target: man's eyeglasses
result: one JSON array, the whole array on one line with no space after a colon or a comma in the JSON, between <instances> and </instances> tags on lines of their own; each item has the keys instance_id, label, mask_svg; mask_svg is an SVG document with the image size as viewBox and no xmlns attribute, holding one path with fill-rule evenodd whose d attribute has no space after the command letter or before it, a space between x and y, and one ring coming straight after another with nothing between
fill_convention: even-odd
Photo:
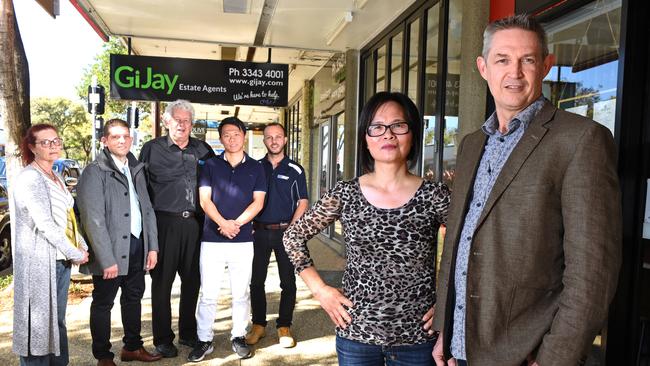
<instances>
[{"instance_id":1,"label":"man's eyeglasses","mask_svg":"<svg viewBox=\"0 0 650 366\"><path fill-rule=\"evenodd\" d=\"M403 120L399 122L393 123L389 125L379 124L370 124L366 131L367 135L371 137L378 137L384 135L389 128L393 134L398 135L403 135L408 133L410 129L409 124Z\"/></svg>"},{"instance_id":2,"label":"man's eyeglasses","mask_svg":"<svg viewBox=\"0 0 650 366\"><path fill-rule=\"evenodd\" d=\"M58 146L56 147L62 146L63 142L63 139L59 138L56 138L51 140L47 139L35 142L36 144L40 144L41 146L46 148L52 146Z\"/></svg>"}]
</instances>

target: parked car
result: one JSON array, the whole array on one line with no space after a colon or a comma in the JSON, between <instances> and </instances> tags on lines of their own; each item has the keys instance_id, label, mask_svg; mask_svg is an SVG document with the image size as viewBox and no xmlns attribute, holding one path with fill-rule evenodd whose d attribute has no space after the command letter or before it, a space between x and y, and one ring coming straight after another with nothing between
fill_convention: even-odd
<instances>
[{"instance_id":1,"label":"parked car","mask_svg":"<svg viewBox=\"0 0 650 366\"><path fill-rule=\"evenodd\" d=\"M12 265L11 238L10 225L9 204L7 191L4 185L0 185L0 272L8 268Z\"/></svg>"},{"instance_id":2,"label":"parked car","mask_svg":"<svg viewBox=\"0 0 650 366\"><path fill-rule=\"evenodd\" d=\"M76 189L77 181L81 174L81 168L79 164L76 160L70 159L57 159L54 163L53 170L62 177L68 189L71 193L76 194Z\"/></svg>"}]
</instances>

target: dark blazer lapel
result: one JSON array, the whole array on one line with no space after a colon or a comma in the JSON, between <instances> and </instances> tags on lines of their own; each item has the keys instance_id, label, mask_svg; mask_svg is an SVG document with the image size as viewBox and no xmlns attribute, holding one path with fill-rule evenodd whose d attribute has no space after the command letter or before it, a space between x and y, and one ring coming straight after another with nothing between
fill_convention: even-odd
<instances>
[{"instance_id":1,"label":"dark blazer lapel","mask_svg":"<svg viewBox=\"0 0 650 366\"><path fill-rule=\"evenodd\" d=\"M547 102L540 111L527 128L521 139L515 147L502 169L493 187L477 224L476 229L477 231L490 212L494 205L502 195L517 174L524 163L537 146L548 130L544 125L553 118L556 109L551 103Z\"/></svg>"}]
</instances>

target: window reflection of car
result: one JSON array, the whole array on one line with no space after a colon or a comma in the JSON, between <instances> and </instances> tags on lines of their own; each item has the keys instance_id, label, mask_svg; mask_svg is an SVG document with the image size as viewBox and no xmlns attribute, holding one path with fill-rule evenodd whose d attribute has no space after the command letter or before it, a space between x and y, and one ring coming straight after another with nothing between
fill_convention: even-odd
<instances>
[{"instance_id":1,"label":"window reflection of car","mask_svg":"<svg viewBox=\"0 0 650 366\"><path fill-rule=\"evenodd\" d=\"M72 194L76 193L76 187L78 179L81 174L81 168L79 164L76 160L70 159L57 159L54 163L53 170L62 177L68 189Z\"/></svg>"},{"instance_id":2,"label":"window reflection of car","mask_svg":"<svg viewBox=\"0 0 650 366\"><path fill-rule=\"evenodd\" d=\"M6 188L0 184L0 272L11 266L12 262L10 222L9 207L8 196Z\"/></svg>"}]
</instances>

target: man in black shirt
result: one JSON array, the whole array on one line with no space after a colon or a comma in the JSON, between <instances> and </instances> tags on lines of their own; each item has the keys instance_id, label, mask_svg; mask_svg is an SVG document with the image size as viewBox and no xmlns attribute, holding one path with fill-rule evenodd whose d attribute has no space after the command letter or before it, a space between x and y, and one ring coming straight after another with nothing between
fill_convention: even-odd
<instances>
[{"instance_id":1,"label":"man in black shirt","mask_svg":"<svg viewBox=\"0 0 650 366\"><path fill-rule=\"evenodd\" d=\"M308 196L304 169L296 162L288 158L284 153L287 137L283 126L277 123L270 123L264 129L264 142L268 153L261 161L266 174L268 188L264 208L255 219L253 272L250 285L253 325L246 339L248 344L255 344L265 335L266 315L265 283L271 252L275 253L280 279L281 292L279 310L279 315L276 321L279 342L282 347L289 348L295 346L295 341L290 333L290 329L296 298L296 289L294 269L285 251L282 240L285 229L292 223L300 218L308 206Z\"/></svg>"},{"instance_id":2,"label":"man in black shirt","mask_svg":"<svg viewBox=\"0 0 650 366\"><path fill-rule=\"evenodd\" d=\"M159 244L158 265L151 271L152 285L152 323L155 352L166 358L177 357L178 351L173 342L175 335L171 327L171 290L177 271L182 281L179 308L179 343L192 347L196 344L196 323L195 312L200 285L199 268L199 244L201 225L196 218L198 209L197 178L199 169L204 165L206 160L215 156L211 147L203 141L190 137L194 115L194 109L188 101L178 100L167 105L163 119L169 135L151 140L144 144L139 158L145 165L149 194L156 214Z\"/></svg>"}]
</instances>

